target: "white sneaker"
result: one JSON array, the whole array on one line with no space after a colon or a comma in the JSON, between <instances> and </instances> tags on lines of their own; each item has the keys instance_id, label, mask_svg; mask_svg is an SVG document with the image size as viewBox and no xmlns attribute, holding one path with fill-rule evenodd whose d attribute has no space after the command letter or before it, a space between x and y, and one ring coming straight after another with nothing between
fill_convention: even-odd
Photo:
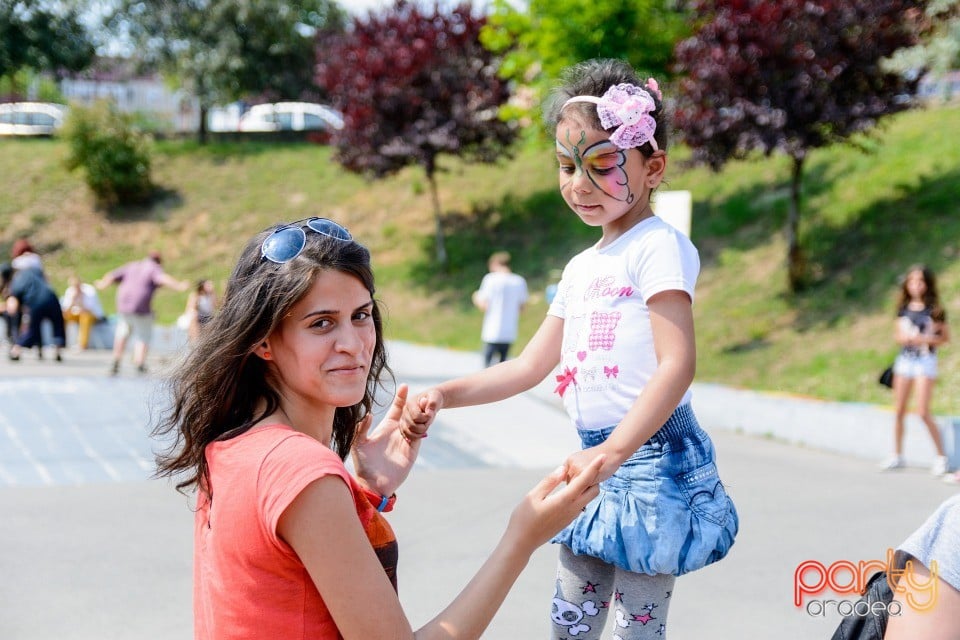
<instances>
[{"instance_id":1,"label":"white sneaker","mask_svg":"<svg viewBox=\"0 0 960 640\"><path fill-rule=\"evenodd\" d=\"M881 471L889 471L906 467L904 457L900 455L893 455L882 463L880 466Z\"/></svg>"},{"instance_id":2,"label":"white sneaker","mask_svg":"<svg viewBox=\"0 0 960 640\"><path fill-rule=\"evenodd\" d=\"M945 474L942 479L944 483L953 484L960 484L960 472Z\"/></svg>"},{"instance_id":3,"label":"white sneaker","mask_svg":"<svg viewBox=\"0 0 960 640\"><path fill-rule=\"evenodd\" d=\"M930 470L930 474L938 476L943 475L947 472L948 468L948 460L946 456L937 456L932 464Z\"/></svg>"}]
</instances>

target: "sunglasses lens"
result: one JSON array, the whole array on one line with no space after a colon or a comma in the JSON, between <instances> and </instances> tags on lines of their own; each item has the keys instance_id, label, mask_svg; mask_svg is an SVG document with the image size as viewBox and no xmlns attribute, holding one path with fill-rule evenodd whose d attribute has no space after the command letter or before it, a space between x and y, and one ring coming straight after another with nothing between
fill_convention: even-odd
<instances>
[{"instance_id":1,"label":"sunglasses lens","mask_svg":"<svg viewBox=\"0 0 960 640\"><path fill-rule=\"evenodd\" d=\"M298 227L288 227L276 231L264 241L261 251L263 257L275 263L285 263L295 258L304 248L306 236L303 230Z\"/></svg>"},{"instance_id":2,"label":"sunglasses lens","mask_svg":"<svg viewBox=\"0 0 960 640\"><path fill-rule=\"evenodd\" d=\"M326 218L312 218L307 222L307 226L315 232L337 239L347 241L351 240L352 236L348 230L340 225Z\"/></svg>"}]
</instances>

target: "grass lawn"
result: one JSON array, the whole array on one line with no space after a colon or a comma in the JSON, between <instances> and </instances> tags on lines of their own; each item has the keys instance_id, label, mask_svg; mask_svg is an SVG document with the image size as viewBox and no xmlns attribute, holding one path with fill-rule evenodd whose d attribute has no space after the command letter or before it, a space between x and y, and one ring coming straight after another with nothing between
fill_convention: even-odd
<instances>
[{"instance_id":1,"label":"grass lawn","mask_svg":"<svg viewBox=\"0 0 960 640\"><path fill-rule=\"evenodd\" d=\"M523 318L520 344L532 335L544 313L543 289L570 257L598 237L565 208L557 193L555 169L549 148L526 147L497 165L469 165L447 158L438 176L449 263L445 271L434 264L434 216L422 171L411 168L381 182L342 172L328 147L306 144L232 143L199 147L190 142L170 141L155 144L153 178L161 196L149 208L97 211L80 175L63 169L64 143L57 140L0 140L0 171L5 185L0 207L0 254L20 235L29 235L43 255L51 278L61 291L71 271L89 281L154 247L162 250L168 272L183 279L213 278L221 289L243 240L274 222L322 214L342 222L372 250L390 338L478 350L480 317L469 298L484 273L487 255L498 248L512 251L515 270L527 277L535 297ZM685 167L686 149L673 149L667 189L691 191L694 203L692 237L701 252L702 270L694 309L698 336L698 380L848 401L889 404L891 395L875 379L897 351L892 339L895 296L900 275L913 263L926 262L940 275L941 295L951 321L960 316L960 147L948 132L960 131L960 108L954 106L904 113L889 120L867 144L869 154L845 145L816 151L809 156L804 173L801 232L812 285L796 295L786 289L784 227L788 202L789 162L782 155L731 163L720 173ZM960 416L960 349L948 344L941 353L942 382L935 395L935 412ZM187 295L161 290L156 301L161 322L174 322ZM110 311L114 298L109 291L103 298Z\"/></svg>"}]
</instances>

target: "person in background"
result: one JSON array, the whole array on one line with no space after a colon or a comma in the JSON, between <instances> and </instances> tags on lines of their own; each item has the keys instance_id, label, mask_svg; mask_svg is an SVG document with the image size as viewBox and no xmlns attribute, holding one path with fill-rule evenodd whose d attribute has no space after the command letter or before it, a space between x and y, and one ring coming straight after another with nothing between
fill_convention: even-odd
<instances>
[{"instance_id":1,"label":"person in background","mask_svg":"<svg viewBox=\"0 0 960 640\"><path fill-rule=\"evenodd\" d=\"M548 305L551 304L556 296L559 286L559 282L562 276L562 269L551 269L549 275L549 284L546 285L544 293L545 295L545 300Z\"/></svg>"},{"instance_id":2,"label":"person in background","mask_svg":"<svg viewBox=\"0 0 960 640\"><path fill-rule=\"evenodd\" d=\"M488 261L489 272L483 278L479 289L471 295L473 303L484 312L481 338L484 343L484 363L487 368L494 363L494 355L500 363L507 359L510 347L517 337L520 313L528 298L527 283L523 277L512 272L510 266L511 255L504 250L492 254Z\"/></svg>"},{"instance_id":3,"label":"person in background","mask_svg":"<svg viewBox=\"0 0 960 640\"><path fill-rule=\"evenodd\" d=\"M52 325L56 362L62 362L62 349L65 345L65 331L62 310L56 294L43 276L42 272L34 268L14 269L10 264L0 266L1 289L5 292L6 310L9 316L26 312L29 319L26 330L22 332L12 344L8 356L11 361L20 361L22 348L38 347L38 359L43 359L43 348L41 328L43 320L49 320Z\"/></svg>"},{"instance_id":4,"label":"person in background","mask_svg":"<svg viewBox=\"0 0 960 640\"><path fill-rule=\"evenodd\" d=\"M36 269L43 273L43 266L41 258L27 238L19 238L13 243L11 251L11 265L14 270L22 270L30 268Z\"/></svg>"},{"instance_id":5,"label":"person in background","mask_svg":"<svg viewBox=\"0 0 960 640\"><path fill-rule=\"evenodd\" d=\"M44 277L42 261L27 238L21 237L14 241L11 250L11 260L10 265L14 270L37 269ZM9 344L14 345L20 334L22 322L22 313L18 311L12 314L8 313L4 305L1 313L6 325L6 335Z\"/></svg>"},{"instance_id":6,"label":"person in background","mask_svg":"<svg viewBox=\"0 0 960 640\"><path fill-rule=\"evenodd\" d=\"M132 334L135 339L133 361L139 373L146 373L146 360L152 336L154 321L152 302L156 290L164 285L183 293L190 288L189 282L175 279L164 271L161 265L162 259L159 251L151 251L146 258L127 263L112 271L96 282L96 287L101 290L117 282L117 310L119 318L115 333L113 349L113 360L110 371L110 375L118 375L120 368L120 364L129 338Z\"/></svg>"},{"instance_id":7,"label":"person in background","mask_svg":"<svg viewBox=\"0 0 960 640\"><path fill-rule=\"evenodd\" d=\"M598 462L560 488L561 469L545 477L514 510L501 541L461 594L422 629L413 631L397 595L398 542L384 514L393 509L397 491L415 462L421 441L406 442L397 426L408 387L399 384L393 403L371 436L373 397L389 371L369 252L343 227L329 219L311 218L265 230L248 241L227 283L221 306L167 381L171 404L153 434L172 447L158 456L158 474L177 478L179 490L196 490L194 542L194 623L196 639L257 638L336 640L347 638L407 640L412 638L458 640L479 638L535 549L572 519L597 492ZM351 455L354 474L343 462Z\"/></svg>"},{"instance_id":8,"label":"person in background","mask_svg":"<svg viewBox=\"0 0 960 640\"><path fill-rule=\"evenodd\" d=\"M184 314L187 320L187 327L188 337L191 344L197 341L202 326L210 321L217 306L217 297L213 282L209 279L202 279L197 282L195 287L188 297Z\"/></svg>"},{"instance_id":9,"label":"person in background","mask_svg":"<svg viewBox=\"0 0 960 640\"><path fill-rule=\"evenodd\" d=\"M901 283L894 337L900 349L893 366L893 388L895 404L894 453L882 463L881 469L886 471L904 467L903 446L907 408L912 389L916 389L916 411L928 429L937 454L931 468L933 475L942 475L948 471L948 463L939 428L931 412L931 399L938 375L938 349L949 341L950 334L945 311L940 302L935 274L924 265L915 265L908 270Z\"/></svg>"},{"instance_id":10,"label":"person in background","mask_svg":"<svg viewBox=\"0 0 960 640\"><path fill-rule=\"evenodd\" d=\"M104 318L104 313L97 289L94 285L82 282L77 276L73 275L68 280L68 285L60 302L65 323L69 324L74 322L78 323L78 340L77 347L81 350L87 350L92 327Z\"/></svg>"}]
</instances>

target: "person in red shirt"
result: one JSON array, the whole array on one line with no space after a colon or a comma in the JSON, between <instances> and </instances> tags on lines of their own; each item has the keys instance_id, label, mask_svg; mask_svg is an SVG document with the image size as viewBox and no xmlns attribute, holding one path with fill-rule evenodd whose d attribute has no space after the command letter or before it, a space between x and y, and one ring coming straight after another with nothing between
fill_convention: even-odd
<instances>
[{"instance_id":1,"label":"person in red shirt","mask_svg":"<svg viewBox=\"0 0 960 640\"><path fill-rule=\"evenodd\" d=\"M562 468L540 482L515 509L502 539L469 585L436 618L414 633L396 593L397 541L383 513L392 509L396 490L409 473L419 451L419 439L406 440L398 427L408 387L399 384L393 403L377 430L368 436L374 394L388 369L369 253L344 227L319 217L267 229L247 243L228 282L221 307L168 380L171 404L153 432L172 446L158 456L158 474L176 477L179 490L195 490L194 637L206 639L479 638L534 550L571 521L598 492L599 463L591 465L561 488ZM351 454L355 476L343 465Z\"/></svg>"}]
</instances>

